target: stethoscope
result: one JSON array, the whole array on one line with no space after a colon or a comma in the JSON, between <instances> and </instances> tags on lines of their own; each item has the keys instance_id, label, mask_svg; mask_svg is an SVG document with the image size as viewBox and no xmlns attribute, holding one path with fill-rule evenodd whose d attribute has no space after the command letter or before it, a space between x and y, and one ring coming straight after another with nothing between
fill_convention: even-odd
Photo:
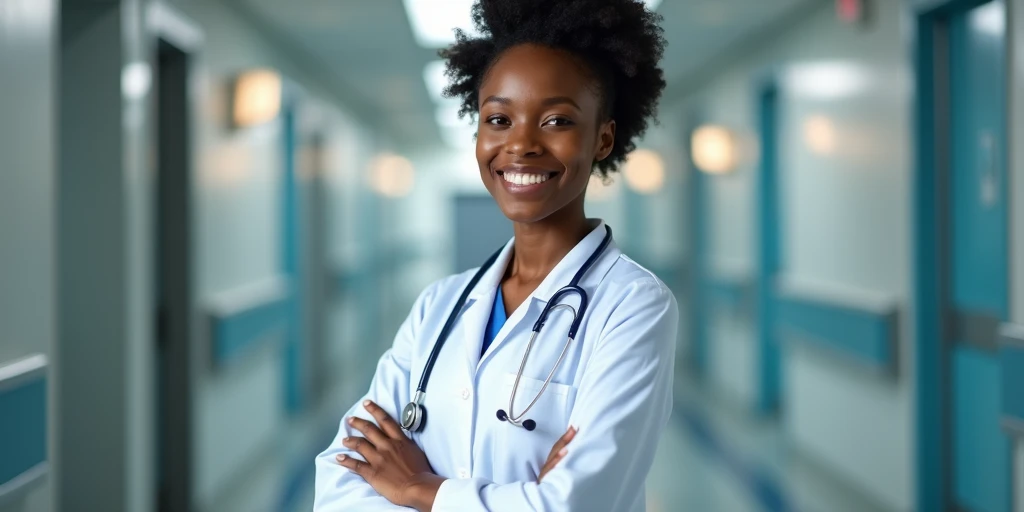
<instances>
[{"instance_id":1,"label":"stethoscope","mask_svg":"<svg viewBox=\"0 0 1024 512\"><path fill-rule=\"evenodd\" d=\"M543 394L561 363L582 322L588 303L588 294L577 284L594 264L610 243L612 239L611 227L606 226L606 233L601 243L577 272L569 284L556 292L546 304L534 326L513 385L507 412L503 409L499 409L496 415L499 420L533 431L536 427L536 422L531 419L523 419ZM558 359L547 376L539 392L522 412L517 415L512 411L521 378L532 347L549 314L554 310L564 308L572 311L574 319L568 332L567 340ZM453 308L437 339L427 360L413 399L403 409L401 421L402 428L407 431L418 432L422 430L426 421L426 410L424 404L426 386L437 358L461 311L469 294L500 254L500 250L492 255L480 268L471 279ZM579 298L578 311L568 304L557 304L569 294L576 294Z\"/></svg>"}]
</instances>

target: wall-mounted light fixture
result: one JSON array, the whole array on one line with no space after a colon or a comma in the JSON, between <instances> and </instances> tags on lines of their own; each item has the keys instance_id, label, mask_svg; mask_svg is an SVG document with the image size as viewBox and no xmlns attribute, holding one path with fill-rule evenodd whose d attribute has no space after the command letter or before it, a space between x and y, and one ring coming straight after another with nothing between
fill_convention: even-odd
<instances>
[{"instance_id":1,"label":"wall-mounted light fixture","mask_svg":"<svg viewBox=\"0 0 1024 512\"><path fill-rule=\"evenodd\" d=\"M258 69L245 72L238 76L234 83L231 119L235 127L242 128L264 123L276 118L281 108L282 98L282 80L280 75L272 70Z\"/></svg>"},{"instance_id":2,"label":"wall-mounted light fixture","mask_svg":"<svg viewBox=\"0 0 1024 512\"><path fill-rule=\"evenodd\" d=\"M639 149L630 153L627 157L623 170L626 183L633 190L641 194L652 194L660 190L664 184L665 174L665 166L661 157L657 152L647 149Z\"/></svg>"},{"instance_id":3,"label":"wall-mounted light fixture","mask_svg":"<svg viewBox=\"0 0 1024 512\"><path fill-rule=\"evenodd\" d=\"M838 146L838 138L836 126L830 118L824 115L816 114L806 118L803 123L804 139L807 146L811 151L817 154L826 156L834 154Z\"/></svg>"},{"instance_id":4,"label":"wall-mounted light fixture","mask_svg":"<svg viewBox=\"0 0 1024 512\"><path fill-rule=\"evenodd\" d=\"M415 172L413 164L407 159L401 156L392 154L384 154L377 156L370 164L370 185L376 192L385 197L396 198L404 197L410 193L415 183Z\"/></svg>"},{"instance_id":5,"label":"wall-mounted light fixture","mask_svg":"<svg viewBox=\"0 0 1024 512\"><path fill-rule=\"evenodd\" d=\"M739 160L739 146L737 138L731 130L722 126L712 125L704 125L694 131L691 137L691 156L692 160L699 170L713 174L721 174L731 172L737 167Z\"/></svg>"}]
</instances>

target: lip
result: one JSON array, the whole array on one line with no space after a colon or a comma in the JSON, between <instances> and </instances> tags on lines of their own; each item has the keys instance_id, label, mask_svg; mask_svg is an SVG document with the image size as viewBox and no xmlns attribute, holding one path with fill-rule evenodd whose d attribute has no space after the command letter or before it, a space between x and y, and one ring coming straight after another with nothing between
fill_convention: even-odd
<instances>
[{"instance_id":1,"label":"lip","mask_svg":"<svg viewBox=\"0 0 1024 512\"><path fill-rule=\"evenodd\" d=\"M496 178L508 193L520 196L534 194L542 190L554 182L558 175L561 171L547 169L533 166L511 165L507 165L495 169L495 180ZM519 185L509 182L503 178L503 174L507 172L513 173L550 175L546 181L537 184Z\"/></svg>"}]
</instances>

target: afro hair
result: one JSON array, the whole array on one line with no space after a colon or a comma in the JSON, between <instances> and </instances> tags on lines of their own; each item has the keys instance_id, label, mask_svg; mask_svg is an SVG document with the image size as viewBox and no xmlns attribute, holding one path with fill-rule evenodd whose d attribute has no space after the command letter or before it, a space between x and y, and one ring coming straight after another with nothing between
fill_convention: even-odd
<instances>
[{"instance_id":1,"label":"afro hair","mask_svg":"<svg viewBox=\"0 0 1024 512\"><path fill-rule=\"evenodd\" d=\"M439 53L447 62L446 75L450 79L444 95L461 100L460 115L476 115L479 109L478 91L489 69L505 50L521 44L535 44L565 51L578 58L594 73L605 105L604 116L616 122L616 140L609 156L596 164L596 172L604 178L618 169L654 117L659 99L666 85L660 63L665 45L660 16L648 10L640 0L476 0L471 16L481 36L473 39L460 30L456 30L456 43Z\"/></svg>"}]
</instances>

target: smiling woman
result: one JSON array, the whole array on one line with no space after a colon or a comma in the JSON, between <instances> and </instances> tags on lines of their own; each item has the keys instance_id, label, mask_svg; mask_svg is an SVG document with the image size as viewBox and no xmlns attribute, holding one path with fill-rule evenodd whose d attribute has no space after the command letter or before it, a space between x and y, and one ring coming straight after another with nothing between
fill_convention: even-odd
<instances>
[{"instance_id":1,"label":"smiling woman","mask_svg":"<svg viewBox=\"0 0 1024 512\"><path fill-rule=\"evenodd\" d=\"M316 510L523 511L644 511L644 482L671 408L671 387L678 313L674 298L663 283L616 248L608 225L585 215L584 200L591 179L616 172L647 127L665 84L659 63L665 46L658 17L637 0L479 0L471 9L477 35L456 34L456 43L442 52L451 82L445 93L461 100L461 113L476 119L476 157L481 179L503 213L513 222L515 237L479 268L440 280L423 291L379 366L366 398L347 413L331 446L317 458Z\"/></svg>"}]
</instances>

